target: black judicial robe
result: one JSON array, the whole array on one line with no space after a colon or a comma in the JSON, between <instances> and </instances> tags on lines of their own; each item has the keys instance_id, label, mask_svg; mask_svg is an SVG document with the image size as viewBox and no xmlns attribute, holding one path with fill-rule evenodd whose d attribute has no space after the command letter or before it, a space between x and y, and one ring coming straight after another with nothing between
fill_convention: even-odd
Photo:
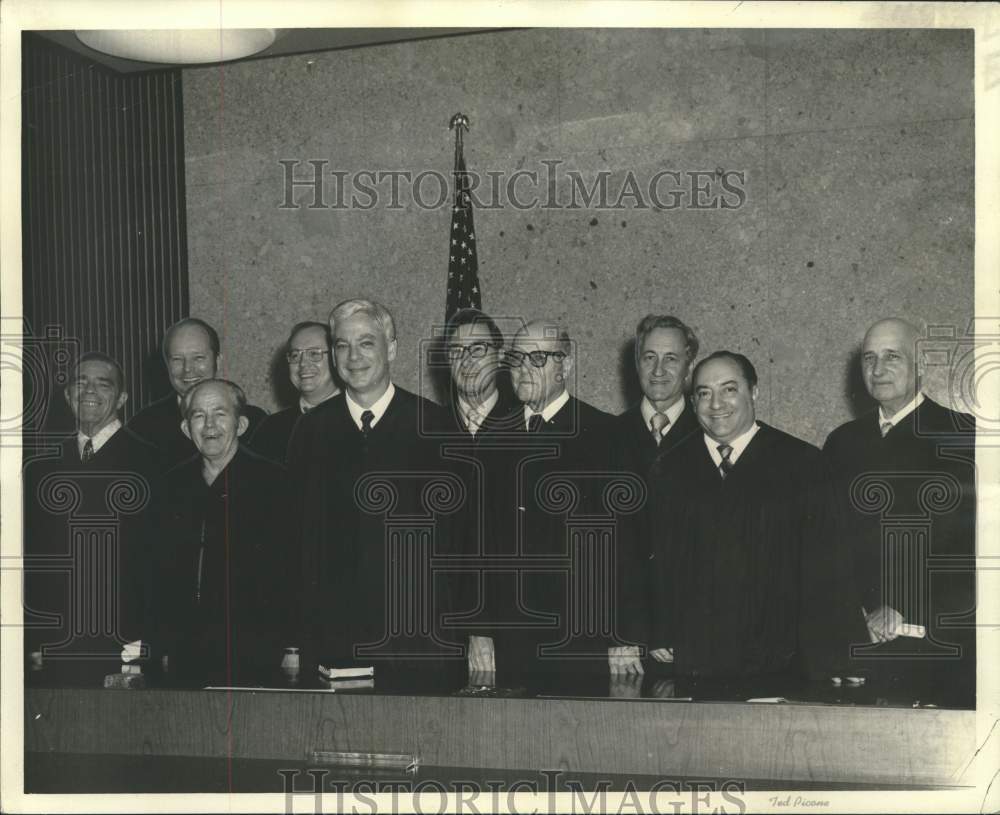
<instances>
[{"instance_id":1,"label":"black judicial robe","mask_svg":"<svg viewBox=\"0 0 1000 815\"><path fill-rule=\"evenodd\" d=\"M656 533L654 565L656 586L651 647L674 647L674 671L681 676L746 676L793 671L803 667L811 675L833 674L846 653L848 630L863 631L860 613L848 617L849 599L838 599L822 588L821 564L833 552L830 485L819 449L760 421L760 427L724 481L706 448L703 434L693 434L673 452L670 466L656 479L654 492Z\"/></svg>"},{"instance_id":2,"label":"black judicial robe","mask_svg":"<svg viewBox=\"0 0 1000 815\"><path fill-rule=\"evenodd\" d=\"M838 427L828 438L823 451L835 475L838 502L845 515L853 565L853 580L868 611L885 603L882 592L882 547L883 525L887 533L899 523L915 538L926 535L931 562L921 568L913 557L907 558L929 588L929 606L921 602L919 590L912 590L892 603L908 622L928 627L927 639L901 638L868 649L866 656L854 659L855 672L906 677L917 676L975 692L975 578L974 571L976 508L975 475L975 422L972 416L952 411L927 398L884 437L880 435L878 410ZM957 644L962 650L961 656L948 655L946 651ZM943 620L941 615L954 615L961 619ZM915 571L909 585L918 585Z\"/></svg>"},{"instance_id":3,"label":"black judicial robe","mask_svg":"<svg viewBox=\"0 0 1000 815\"><path fill-rule=\"evenodd\" d=\"M655 478L660 470L668 466L671 454L689 435L702 433L691 406L686 405L658 446L642 415L641 405L636 405L615 418L612 433L612 455L614 469L634 475L641 480L645 489L646 499L639 511L621 515L618 524L618 549L617 572L618 577L617 632L630 643L644 645L648 640L651 617L652 572L649 562L653 554L652 507L650 478Z\"/></svg>"},{"instance_id":4,"label":"black judicial robe","mask_svg":"<svg viewBox=\"0 0 1000 815\"><path fill-rule=\"evenodd\" d=\"M29 461L24 472L24 552L28 559L25 571L25 643L29 651L42 649L46 665L66 657L73 670L93 677L99 685L104 672L119 671L122 644L142 638L148 640L148 605L151 559L153 549L151 511L158 492L159 464L155 450L123 426L111 436L88 463L82 463L75 434L63 442L56 457ZM61 622L40 619L37 615L61 615ZM98 630L92 634L83 633L95 625ZM78 535L76 547L70 540ZM78 617L87 608L85 619Z\"/></svg>"},{"instance_id":5,"label":"black judicial robe","mask_svg":"<svg viewBox=\"0 0 1000 815\"><path fill-rule=\"evenodd\" d=\"M251 448L267 459L284 464L287 458L288 446L299 418L304 414L299 406L295 405L265 417L256 430L248 443Z\"/></svg>"},{"instance_id":6,"label":"black judicial robe","mask_svg":"<svg viewBox=\"0 0 1000 815\"><path fill-rule=\"evenodd\" d=\"M130 430L159 451L162 469L166 471L196 455L197 451L193 443L181 430L182 417L176 394L172 392L165 397L147 406L132 417L128 424ZM245 443L251 439L258 426L267 414L261 408L247 404L245 414L249 421L248 429L240 439Z\"/></svg>"},{"instance_id":7,"label":"black judicial robe","mask_svg":"<svg viewBox=\"0 0 1000 815\"><path fill-rule=\"evenodd\" d=\"M496 403L473 437L467 430L455 396L443 411L445 415L444 435L438 442L442 457L460 478L465 487L465 500L452 519L453 539L457 548L453 554L461 558L462 568L451 575L454 617L448 630L454 639L461 640L470 635L493 637L502 628L518 618L516 603L517 584L515 571L495 568L495 558L513 554L517 520L511 509L513 498L501 499L503 495L513 496L517 471L507 441L523 438L523 406L508 390L501 388Z\"/></svg>"},{"instance_id":8,"label":"black judicial robe","mask_svg":"<svg viewBox=\"0 0 1000 815\"><path fill-rule=\"evenodd\" d=\"M301 628L304 640L303 665L340 664L397 666L413 658L433 667L449 657L455 669L463 666L464 649L444 643L439 624L450 607L446 580L438 580L431 560L448 552L449 517L461 502L461 486L456 476L441 462L435 436L441 437L444 419L439 406L396 386L393 399L367 438L352 420L343 392L321 404L299 419L288 452L302 552Z\"/></svg>"},{"instance_id":9,"label":"black judicial robe","mask_svg":"<svg viewBox=\"0 0 1000 815\"><path fill-rule=\"evenodd\" d=\"M517 435L507 437L509 454L507 489L497 496L503 502L498 508L504 528L504 554L512 555L515 596L498 597L490 615L507 623L494 636L498 673L518 673L607 670L607 648L613 643L606 625L613 576L606 565L613 552L602 552L607 541L598 531L614 523L615 511L609 508L608 486L612 478L610 448L611 416L573 397L538 432L530 433L525 429L522 406Z\"/></svg>"},{"instance_id":10,"label":"black judicial robe","mask_svg":"<svg viewBox=\"0 0 1000 815\"><path fill-rule=\"evenodd\" d=\"M156 595L158 651L170 654L170 671L183 678L213 683L262 681L280 666L283 647L296 644L289 629L293 618L297 554L286 530L289 522L287 478L284 468L241 446L232 460L210 486L203 481L201 457L185 462L167 473L165 497L159 508L158 577Z\"/></svg>"}]
</instances>

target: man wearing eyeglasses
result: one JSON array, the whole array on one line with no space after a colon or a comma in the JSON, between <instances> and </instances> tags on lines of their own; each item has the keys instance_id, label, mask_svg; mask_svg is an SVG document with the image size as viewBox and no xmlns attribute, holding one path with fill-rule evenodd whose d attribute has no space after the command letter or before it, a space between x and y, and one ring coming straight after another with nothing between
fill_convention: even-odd
<instances>
[{"instance_id":1,"label":"man wearing eyeglasses","mask_svg":"<svg viewBox=\"0 0 1000 815\"><path fill-rule=\"evenodd\" d=\"M545 675L572 670L607 670L608 640L595 634L585 620L609 597L599 584L591 595L578 598L580 604L571 603L571 587L581 566L575 560L569 571L540 571L529 562L537 556L576 557L572 536L571 521L601 509L601 479L610 471L610 416L573 396L566 389L575 361L574 347L565 328L554 320L540 319L526 324L515 336L507 358L516 395L521 404L518 439L511 442L514 470L519 473L509 513L518 519L517 550L526 562L520 571L521 607L535 614L535 628L509 627L496 636L498 672L508 666L516 671ZM557 494L571 495L575 506L562 506Z\"/></svg>"},{"instance_id":2,"label":"man wearing eyeglasses","mask_svg":"<svg viewBox=\"0 0 1000 815\"><path fill-rule=\"evenodd\" d=\"M298 404L268 416L259 427L249 445L261 455L279 463L285 463L289 443L295 426L301 416L339 393L331 369L331 338L329 326L320 322L306 321L293 326L287 342L285 357L289 370L289 379L299 394Z\"/></svg>"},{"instance_id":3,"label":"man wearing eyeglasses","mask_svg":"<svg viewBox=\"0 0 1000 815\"><path fill-rule=\"evenodd\" d=\"M514 398L507 369L503 367L503 335L497 323L488 315L477 309L468 308L458 311L449 321L445 335L451 385L449 402L451 437L447 446L468 492L465 505L455 518L464 554L472 559L512 554L513 530L504 514L505 503L497 498L508 489L512 473L505 437L522 431L521 404ZM511 575L488 572L481 575L471 571L455 577L455 594L461 597L462 608L473 616L464 620L467 626L477 619L483 624L469 638L468 663L472 684L488 684L495 669L493 627L497 620L510 619L511 614L496 607L500 597L516 598L516 586L511 586Z\"/></svg>"}]
</instances>

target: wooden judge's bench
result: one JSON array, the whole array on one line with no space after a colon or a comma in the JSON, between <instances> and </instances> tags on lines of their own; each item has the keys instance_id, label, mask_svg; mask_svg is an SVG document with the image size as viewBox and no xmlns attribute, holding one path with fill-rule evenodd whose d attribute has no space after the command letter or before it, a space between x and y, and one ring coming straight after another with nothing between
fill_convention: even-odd
<instances>
[{"instance_id":1,"label":"wooden judge's bench","mask_svg":"<svg viewBox=\"0 0 1000 815\"><path fill-rule=\"evenodd\" d=\"M324 778L378 776L387 772L418 779L537 778L540 770L560 771L563 778L604 779L618 789L629 779L640 790L659 780L738 781L748 789L860 789L955 788L971 784L965 773L976 751L976 713L926 689L883 687L838 688L826 683L758 679L751 683L689 682L648 675L638 680L615 680L606 675L524 683L515 692L465 685L442 676L376 676L375 688L333 691L317 682L256 689L189 689L162 681L143 690L117 690L71 685L47 670L28 676L25 691L25 792L284 792L282 771L321 769ZM407 770L391 764L402 756L417 763Z\"/></svg>"}]
</instances>

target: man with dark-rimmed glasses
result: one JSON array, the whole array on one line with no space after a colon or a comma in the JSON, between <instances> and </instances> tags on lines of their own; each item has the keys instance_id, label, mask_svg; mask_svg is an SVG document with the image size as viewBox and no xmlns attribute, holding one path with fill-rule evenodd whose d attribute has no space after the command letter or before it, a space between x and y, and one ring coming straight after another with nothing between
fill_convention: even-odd
<instances>
[{"instance_id":1,"label":"man with dark-rimmed glasses","mask_svg":"<svg viewBox=\"0 0 1000 815\"><path fill-rule=\"evenodd\" d=\"M254 435L250 445L254 450L267 458L280 463L285 463L289 442L296 424L301 416L339 393L332 371L331 356L332 342L328 324L312 321L303 321L292 327L286 346L285 358L288 365L289 378L299 395L299 403L267 417Z\"/></svg>"},{"instance_id":2,"label":"man with dark-rimmed glasses","mask_svg":"<svg viewBox=\"0 0 1000 815\"><path fill-rule=\"evenodd\" d=\"M608 642L592 625L609 599L603 585L606 574L593 574L594 581L586 595L575 595L580 571L594 566L580 547L577 535L580 519L600 512L602 493L610 467L610 416L573 396L567 391L567 380L574 368L575 349L566 329L554 320L544 319L528 322L517 333L505 357L519 403L517 436L509 441L514 489L509 493L511 505L504 509L516 520L513 545L523 565L518 568L517 608L522 616L531 615L530 628L518 622L498 632L496 639L496 670L548 676L570 670L607 670ZM539 569L538 558L551 559L556 568Z\"/></svg>"}]
</instances>

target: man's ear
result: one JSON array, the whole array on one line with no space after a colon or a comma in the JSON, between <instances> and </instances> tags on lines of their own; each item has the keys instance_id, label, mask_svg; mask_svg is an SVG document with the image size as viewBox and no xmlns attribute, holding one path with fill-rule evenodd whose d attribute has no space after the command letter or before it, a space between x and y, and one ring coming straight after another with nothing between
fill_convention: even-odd
<instances>
[{"instance_id":1,"label":"man's ear","mask_svg":"<svg viewBox=\"0 0 1000 815\"><path fill-rule=\"evenodd\" d=\"M122 408L128 399L128 394L126 391L122 391L119 395L116 405L116 412Z\"/></svg>"},{"instance_id":2,"label":"man's ear","mask_svg":"<svg viewBox=\"0 0 1000 815\"><path fill-rule=\"evenodd\" d=\"M752 401L755 405L758 398L759 390L758 386L754 385L751 391L751 395Z\"/></svg>"},{"instance_id":3,"label":"man's ear","mask_svg":"<svg viewBox=\"0 0 1000 815\"><path fill-rule=\"evenodd\" d=\"M180 425L181 429L185 436L193 441L187 419L186 418L182 420Z\"/></svg>"},{"instance_id":4,"label":"man's ear","mask_svg":"<svg viewBox=\"0 0 1000 815\"><path fill-rule=\"evenodd\" d=\"M574 362L575 361L573 356L566 356L562 361L562 371L564 378L568 378L573 368Z\"/></svg>"},{"instance_id":5,"label":"man's ear","mask_svg":"<svg viewBox=\"0 0 1000 815\"><path fill-rule=\"evenodd\" d=\"M926 355L922 350L918 350L916 354L916 374L918 382L918 390L924 377L926 368Z\"/></svg>"},{"instance_id":6,"label":"man's ear","mask_svg":"<svg viewBox=\"0 0 1000 815\"><path fill-rule=\"evenodd\" d=\"M222 368L223 362L223 355L221 351L215 355L215 368L213 374L213 378L217 378L220 377L220 372Z\"/></svg>"},{"instance_id":7,"label":"man's ear","mask_svg":"<svg viewBox=\"0 0 1000 815\"><path fill-rule=\"evenodd\" d=\"M65 400L72 410L73 404L70 394L70 387L67 385L63 390L63 393Z\"/></svg>"},{"instance_id":8,"label":"man's ear","mask_svg":"<svg viewBox=\"0 0 1000 815\"><path fill-rule=\"evenodd\" d=\"M249 425L249 419L245 416L240 416L237 427L237 437L242 436L246 431Z\"/></svg>"},{"instance_id":9,"label":"man's ear","mask_svg":"<svg viewBox=\"0 0 1000 815\"><path fill-rule=\"evenodd\" d=\"M395 360L397 352L397 340L393 339L388 343L387 348L387 359L391 362Z\"/></svg>"}]
</instances>

